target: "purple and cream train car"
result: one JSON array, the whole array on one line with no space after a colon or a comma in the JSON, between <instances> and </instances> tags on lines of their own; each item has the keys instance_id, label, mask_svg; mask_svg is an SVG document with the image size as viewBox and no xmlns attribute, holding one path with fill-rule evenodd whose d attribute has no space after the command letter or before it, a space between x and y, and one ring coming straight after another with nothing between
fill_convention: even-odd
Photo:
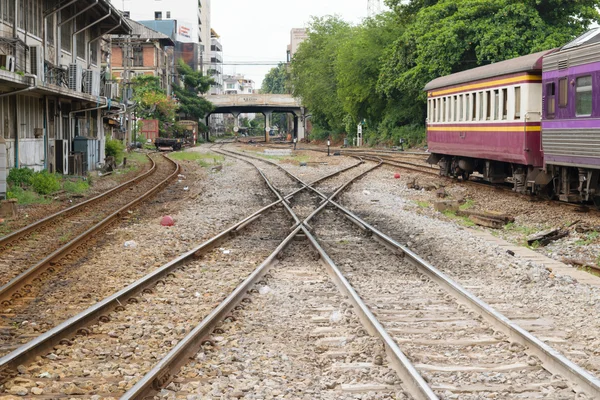
<instances>
[{"instance_id":1,"label":"purple and cream train car","mask_svg":"<svg viewBox=\"0 0 600 400\"><path fill-rule=\"evenodd\" d=\"M433 80L425 88L428 98L427 133L431 164L439 164L441 175L467 179L473 173L479 173L485 180L496 183L513 180L515 191L526 192L529 183L534 181L544 162L540 144L542 104L542 59L550 51L545 51L456 73Z\"/></svg>"},{"instance_id":2,"label":"purple and cream train car","mask_svg":"<svg viewBox=\"0 0 600 400\"><path fill-rule=\"evenodd\" d=\"M543 62L543 93L542 146L544 154L544 174L538 177L538 183L551 182L555 195L562 201L576 202L593 200L598 204L600 200L599 178L600 174L600 29L596 29L583 35L555 52L544 57Z\"/></svg>"}]
</instances>

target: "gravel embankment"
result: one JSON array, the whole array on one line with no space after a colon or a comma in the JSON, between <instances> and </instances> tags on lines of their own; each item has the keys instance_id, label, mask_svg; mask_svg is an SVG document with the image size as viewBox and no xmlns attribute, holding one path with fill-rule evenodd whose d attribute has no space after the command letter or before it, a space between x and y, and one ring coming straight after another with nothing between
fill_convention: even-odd
<instances>
[{"instance_id":1,"label":"gravel embankment","mask_svg":"<svg viewBox=\"0 0 600 400\"><path fill-rule=\"evenodd\" d=\"M367 335L351 308L328 277L315 252L306 241L292 243L284 253L281 263L269 272L273 277L268 280L268 286L259 286L259 294L252 295L252 303L236 314L236 321L222 324L225 333L213 338L217 348L206 349L195 356L194 360L186 365L166 390L161 391L160 398L190 399L193 395L202 398L226 398L263 399L281 398L306 399L408 399L403 393L396 374L388 365L384 350L377 340Z\"/></svg>"},{"instance_id":2,"label":"gravel embankment","mask_svg":"<svg viewBox=\"0 0 600 400\"><path fill-rule=\"evenodd\" d=\"M289 223L289 217L280 209L276 209L246 228L244 233L222 244L222 248L215 249L198 260L189 262L174 271L174 275L156 286L151 293L139 296L136 303L128 304L122 312L113 311L108 316L110 320L89 327L90 333L86 336L79 336L69 345L57 345L52 352L20 370L18 376L10 380L1 388L5 393L24 396L39 395L54 397L66 395L98 395L103 398L120 396L155 365L156 361L163 357L270 254L288 234L286 227Z\"/></svg>"},{"instance_id":3,"label":"gravel embankment","mask_svg":"<svg viewBox=\"0 0 600 400\"><path fill-rule=\"evenodd\" d=\"M431 217L422 207L406 197L408 189L399 181L393 179L389 170L385 169L375 172L355 185L343 195L341 202L383 231L415 251L421 256L508 316L516 318L518 322L572 359L598 376L600 372L600 358L597 351L600 341L594 333L600 329L600 288L580 284L568 276L560 276L548 270L545 266L511 256L502 249L473 236L469 230L450 220Z\"/></svg>"},{"instance_id":4,"label":"gravel embankment","mask_svg":"<svg viewBox=\"0 0 600 400\"><path fill-rule=\"evenodd\" d=\"M77 262L66 265L56 273L40 283L34 283L29 297L17 300L11 307L1 307L0 316L4 328L0 332L0 354L4 354L35 336L49 329L197 245L253 212L272 202L273 196L254 169L245 163L227 159L221 172L212 172L194 162L183 162L184 171L181 178L151 200L134 210L120 226L113 228L96 238L87 250L87 256ZM173 215L176 226L166 228L159 224L162 215ZM202 147L193 150L208 153L208 148ZM135 242L134 247L125 247L125 242Z\"/></svg>"},{"instance_id":5,"label":"gravel embankment","mask_svg":"<svg viewBox=\"0 0 600 400\"><path fill-rule=\"evenodd\" d=\"M538 360L527 355L523 347L510 342L509 338L493 329L450 296L436 284L420 273L408 262L400 258L372 238L366 237L340 214L328 209L313 224L316 235L332 258L340 267L352 285L433 389L442 398L478 399L485 398L521 399L526 398L576 398L576 394L569 388L564 380L553 377L551 373L540 367Z\"/></svg>"}]
</instances>

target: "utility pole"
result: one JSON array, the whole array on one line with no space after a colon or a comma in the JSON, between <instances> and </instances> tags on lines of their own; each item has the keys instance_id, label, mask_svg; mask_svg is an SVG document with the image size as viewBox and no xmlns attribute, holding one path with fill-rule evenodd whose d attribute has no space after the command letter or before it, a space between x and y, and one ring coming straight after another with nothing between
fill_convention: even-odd
<instances>
[{"instance_id":1,"label":"utility pole","mask_svg":"<svg viewBox=\"0 0 600 400\"><path fill-rule=\"evenodd\" d=\"M382 9L381 0L367 0L368 2L367 7L368 17L373 17L381 12Z\"/></svg>"}]
</instances>

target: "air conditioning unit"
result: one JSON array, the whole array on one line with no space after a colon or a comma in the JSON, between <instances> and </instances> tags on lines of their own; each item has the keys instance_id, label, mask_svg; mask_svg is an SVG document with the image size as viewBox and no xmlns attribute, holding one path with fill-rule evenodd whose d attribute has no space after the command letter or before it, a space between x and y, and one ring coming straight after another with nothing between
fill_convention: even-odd
<instances>
[{"instance_id":1,"label":"air conditioning unit","mask_svg":"<svg viewBox=\"0 0 600 400\"><path fill-rule=\"evenodd\" d=\"M112 98L116 99L121 97L120 89L120 85L117 83L113 83L112 86L113 86L112 93L113 94Z\"/></svg>"},{"instance_id":2,"label":"air conditioning unit","mask_svg":"<svg viewBox=\"0 0 600 400\"><path fill-rule=\"evenodd\" d=\"M30 70L31 74L37 76L37 79L40 83L45 81L44 66L44 61L43 50L42 46L29 46L30 62Z\"/></svg>"},{"instance_id":3,"label":"air conditioning unit","mask_svg":"<svg viewBox=\"0 0 600 400\"><path fill-rule=\"evenodd\" d=\"M83 71L81 65L74 63L69 64L68 75L68 88L72 90L80 92L82 91Z\"/></svg>"},{"instance_id":4,"label":"air conditioning unit","mask_svg":"<svg viewBox=\"0 0 600 400\"><path fill-rule=\"evenodd\" d=\"M120 97L119 88L119 84L117 83L106 83L104 86L104 96L105 96L111 99L116 99Z\"/></svg>"},{"instance_id":5,"label":"air conditioning unit","mask_svg":"<svg viewBox=\"0 0 600 400\"><path fill-rule=\"evenodd\" d=\"M84 92L91 95L96 96L100 96L100 88L101 76L98 71L89 70L85 70L83 81L84 88Z\"/></svg>"},{"instance_id":6,"label":"air conditioning unit","mask_svg":"<svg viewBox=\"0 0 600 400\"><path fill-rule=\"evenodd\" d=\"M15 58L12 56L8 55L0 54L0 66L7 70L11 72L15 72Z\"/></svg>"}]
</instances>

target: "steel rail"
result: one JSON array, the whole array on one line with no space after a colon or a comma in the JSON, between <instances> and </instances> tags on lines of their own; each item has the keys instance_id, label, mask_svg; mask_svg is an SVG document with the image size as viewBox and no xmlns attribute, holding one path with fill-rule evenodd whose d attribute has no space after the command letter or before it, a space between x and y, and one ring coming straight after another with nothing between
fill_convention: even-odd
<instances>
[{"instance_id":1,"label":"steel rail","mask_svg":"<svg viewBox=\"0 0 600 400\"><path fill-rule=\"evenodd\" d=\"M235 235L268 210L280 204L282 200L278 200L260 209L189 251L169 262L152 272L134 282L118 292L102 300L50 330L18 348L0 359L0 372L10 369L16 370L18 365L24 364L38 356L44 354L63 339L68 339L77 335L79 329L97 321L99 317L107 315L114 310L118 310L131 299L166 276L187 261L199 257L217 246L231 236Z\"/></svg>"},{"instance_id":2,"label":"steel rail","mask_svg":"<svg viewBox=\"0 0 600 400\"><path fill-rule=\"evenodd\" d=\"M547 344L516 324L482 300L478 298L455 281L412 251L372 226L361 218L333 200L328 202L359 223L383 242L400 254L404 254L412 263L435 282L454 295L457 299L476 311L490 324L513 340L525 346L540 359L544 368L551 372L562 376L576 384L574 389L583 391L594 398L600 398L600 380L564 356Z\"/></svg>"},{"instance_id":3,"label":"steel rail","mask_svg":"<svg viewBox=\"0 0 600 400\"><path fill-rule=\"evenodd\" d=\"M301 221L269 257L239 286L221 303L194 329L183 339L148 373L120 398L121 400L136 399L144 399L156 392L168 384L173 377L174 371L179 371L181 367L187 363L190 357L196 354L212 333L214 329L220 321L225 319L228 313L244 299L251 286L257 282L277 261L278 257L300 231L308 232ZM258 171L269 188L278 198L277 203L282 203L294 220L299 221L298 217L286 203L283 196L270 182L256 165L235 155L227 154L227 156L249 163ZM350 182L354 181L365 175L364 173L353 178ZM329 177L340 173L339 171L328 176ZM322 181L328 177L324 177L317 181ZM224 150L221 154L230 153ZM306 190L306 186L298 190ZM339 194L339 190L334 195Z\"/></svg>"},{"instance_id":4,"label":"steel rail","mask_svg":"<svg viewBox=\"0 0 600 400\"><path fill-rule=\"evenodd\" d=\"M180 168L179 164L170 159L165 157L175 168L174 172L142 195L125 205L67 243L7 283L0 287L0 304L6 306L10 306L12 297L17 298L21 297L20 289L25 287L30 282L35 279L46 270L58 264L60 260L88 239L105 228L122 214L153 195L160 190L179 174Z\"/></svg>"},{"instance_id":5,"label":"steel rail","mask_svg":"<svg viewBox=\"0 0 600 400\"><path fill-rule=\"evenodd\" d=\"M241 220L195 248L175 259L116 293L104 299L57 326L11 352L0 359L0 372L8 370L16 370L18 365L24 364L38 356L44 354L62 340L76 336L81 328L97 321L99 317L106 315L115 309L120 309L127 301L158 281L185 262L192 258L197 257L216 247L230 236L236 235L240 231L260 217L265 212L283 202L282 198L264 207ZM335 175L335 173L320 179L319 181Z\"/></svg>"},{"instance_id":6,"label":"steel rail","mask_svg":"<svg viewBox=\"0 0 600 400\"><path fill-rule=\"evenodd\" d=\"M307 228L303 227L304 233L313 247L319 254L330 275L338 287L347 297L351 301L358 316L363 324L372 336L377 337L384 343L386 351L390 359L394 369L398 374L404 384L413 397L420 400L425 399L431 400L438 399L438 397L417 370L412 363L381 324L343 274Z\"/></svg>"},{"instance_id":7,"label":"steel rail","mask_svg":"<svg viewBox=\"0 0 600 400\"><path fill-rule=\"evenodd\" d=\"M395 370L414 398L421 400L435 400L439 398L433 391L382 325L372 313L364 302L331 259L310 232L308 222L324 209L329 203L333 204L333 199L351 184L382 165L381 159L377 165L360 174L344 184L330 196L326 196L316 189L312 188L317 194L323 198L324 202L305 219L299 226L311 244L319 254L332 278L340 290L351 300L360 319L371 335L380 338L385 345L386 351L391 360ZM296 180L301 181L296 177L290 173ZM255 158L259 161L271 162ZM254 158L252 155L247 157Z\"/></svg>"},{"instance_id":8,"label":"steel rail","mask_svg":"<svg viewBox=\"0 0 600 400\"><path fill-rule=\"evenodd\" d=\"M18 230L12 233L0 238L0 249L5 246L10 246L10 243L15 241L37 229L44 225L53 221L60 217L65 216L79 210L80 208L84 208L107 198L119 191L121 191L143 179L156 171L156 163L147 155L147 156L151 163L151 168L143 174L124 183L119 185L108 191L83 202L56 213Z\"/></svg>"},{"instance_id":9,"label":"steel rail","mask_svg":"<svg viewBox=\"0 0 600 400\"><path fill-rule=\"evenodd\" d=\"M521 327L464 288L458 283L423 259L411 250L375 228L358 216L332 199L327 199L326 202L345 214L349 219L363 229L371 232L384 244L399 254L406 256L408 260L439 285L443 287L457 299L476 311L490 324L513 340L525 346L540 359L544 367L552 373L561 375L576 384L574 389L582 391L595 398L600 398L600 380ZM316 193L324 197L322 193L313 188ZM271 162L257 158L260 161Z\"/></svg>"}]
</instances>

